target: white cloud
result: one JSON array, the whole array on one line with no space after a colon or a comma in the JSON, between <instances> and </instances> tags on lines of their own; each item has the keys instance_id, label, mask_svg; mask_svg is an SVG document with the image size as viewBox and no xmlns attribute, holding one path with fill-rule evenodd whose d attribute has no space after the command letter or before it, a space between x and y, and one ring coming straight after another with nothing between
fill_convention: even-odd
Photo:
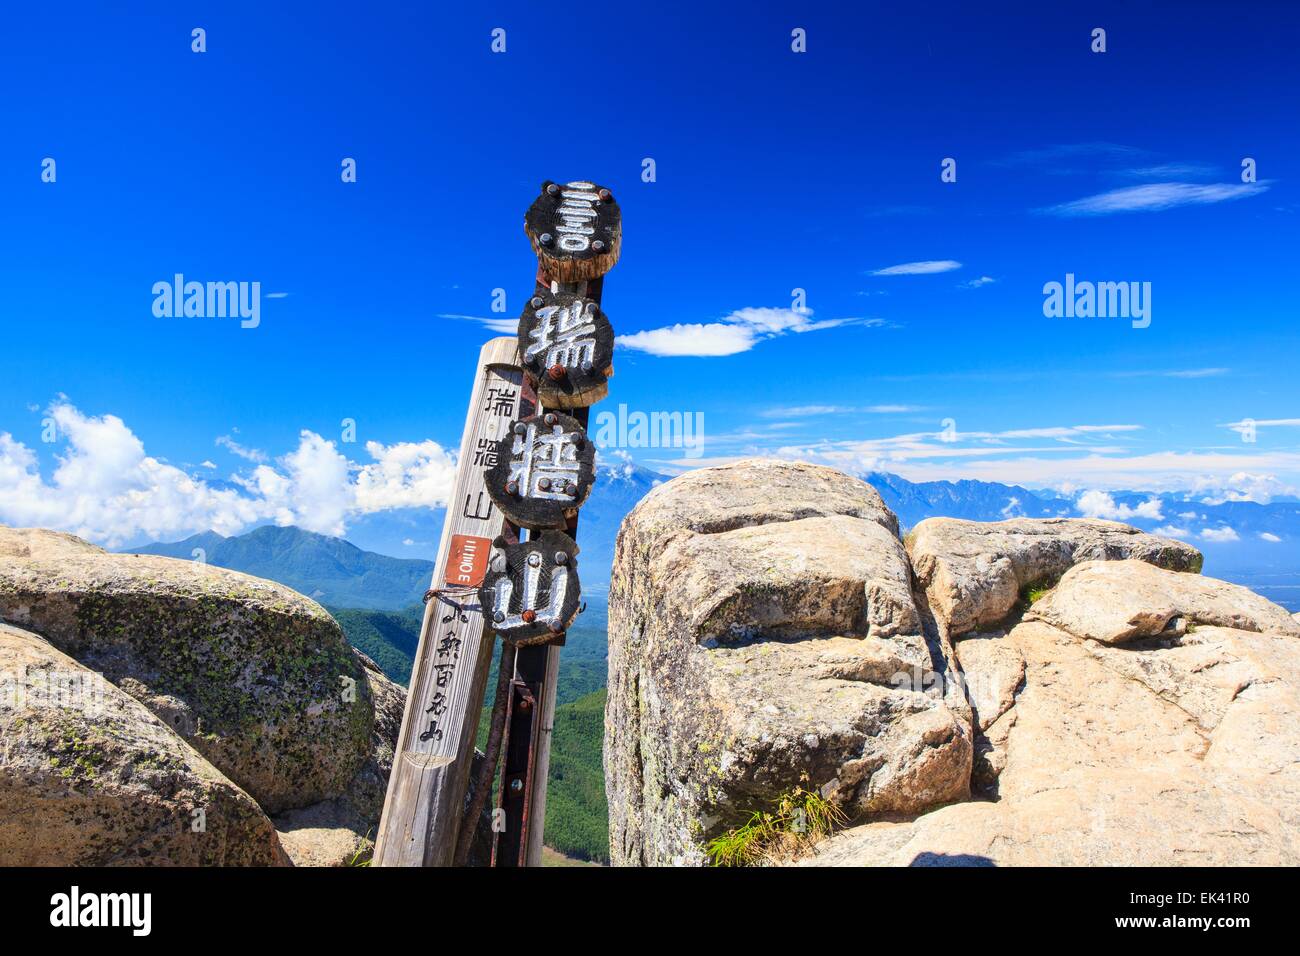
<instances>
[{"instance_id":1,"label":"white cloud","mask_svg":"<svg viewBox=\"0 0 1300 956\"><path fill-rule=\"evenodd\" d=\"M769 418L795 418L857 413L890 414L908 413L922 410L921 406L898 404L879 404L866 406L812 405L770 408L759 413L760 417Z\"/></svg>"},{"instance_id":2,"label":"white cloud","mask_svg":"<svg viewBox=\"0 0 1300 956\"><path fill-rule=\"evenodd\" d=\"M218 447L223 447L236 456L255 462L263 462L267 460L267 455L260 450L243 446L230 435L216 437L215 442Z\"/></svg>"},{"instance_id":3,"label":"white cloud","mask_svg":"<svg viewBox=\"0 0 1300 956\"><path fill-rule=\"evenodd\" d=\"M201 467L212 470L215 470L218 466L210 460L205 460L201 463Z\"/></svg>"},{"instance_id":4,"label":"white cloud","mask_svg":"<svg viewBox=\"0 0 1300 956\"><path fill-rule=\"evenodd\" d=\"M1237 532L1230 526L1225 525L1218 528L1205 528L1201 530L1200 537L1204 540L1214 542L1230 542L1240 540Z\"/></svg>"},{"instance_id":5,"label":"white cloud","mask_svg":"<svg viewBox=\"0 0 1300 956\"><path fill-rule=\"evenodd\" d=\"M442 313L436 317L440 318L480 323L491 331L501 334L517 334L518 328L518 318L488 317L460 314L450 314Z\"/></svg>"},{"instance_id":6,"label":"white cloud","mask_svg":"<svg viewBox=\"0 0 1300 956\"><path fill-rule=\"evenodd\" d=\"M1278 535L1268 532L1262 532L1258 535L1262 540L1273 543L1279 542L1282 540Z\"/></svg>"},{"instance_id":7,"label":"white cloud","mask_svg":"<svg viewBox=\"0 0 1300 956\"><path fill-rule=\"evenodd\" d=\"M1148 211L1160 211L1186 205L1201 205L1239 199L1265 192L1269 187L1269 180L1255 183L1203 184L1180 182L1163 182L1122 188L1050 207L1041 211L1060 216L1096 216L1127 212Z\"/></svg>"},{"instance_id":8,"label":"white cloud","mask_svg":"<svg viewBox=\"0 0 1300 956\"><path fill-rule=\"evenodd\" d=\"M745 307L731 313L721 321L709 323L685 323L619 336L616 341L619 346L663 357L714 357L732 355L748 351L763 341L791 333L799 334L848 325L883 325L882 320L853 318L811 321L812 311L785 308Z\"/></svg>"},{"instance_id":9,"label":"white cloud","mask_svg":"<svg viewBox=\"0 0 1300 956\"><path fill-rule=\"evenodd\" d=\"M982 276L959 284L958 288L974 289L982 287L986 285L995 283L996 281L993 277L987 276Z\"/></svg>"},{"instance_id":10,"label":"white cloud","mask_svg":"<svg viewBox=\"0 0 1300 956\"><path fill-rule=\"evenodd\" d=\"M1192 533L1189 528L1168 525L1152 528L1152 534L1179 539L1186 539L1192 537Z\"/></svg>"},{"instance_id":11,"label":"white cloud","mask_svg":"<svg viewBox=\"0 0 1300 956\"><path fill-rule=\"evenodd\" d=\"M954 260L927 260L899 264L871 271L867 274L875 276L916 275L936 274L956 270L962 268L962 263Z\"/></svg>"},{"instance_id":12,"label":"white cloud","mask_svg":"<svg viewBox=\"0 0 1300 956\"><path fill-rule=\"evenodd\" d=\"M1115 520L1130 520L1136 518L1142 518L1152 520L1163 520L1161 501L1155 498L1150 498L1134 507L1121 503L1117 503L1110 494L1099 490L1090 490L1081 495L1075 504L1083 516Z\"/></svg>"},{"instance_id":13,"label":"white cloud","mask_svg":"<svg viewBox=\"0 0 1300 956\"><path fill-rule=\"evenodd\" d=\"M1244 419L1238 422L1226 423L1220 426L1230 429L1240 434L1246 432L1252 427L1256 429L1267 427L1295 427L1300 426L1300 418L1292 418L1288 419L1266 419L1262 420Z\"/></svg>"},{"instance_id":14,"label":"white cloud","mask_svg":"<svg viewBox=\"0 0 1300 956\"><path fill-rule=\"evenodd\" d=\"M1202 478L1193 483L1192 491L1203 496L1202 503L1216 505L1231 501L1268 504L1275 498L1296 494L1297 489L1270 474L1259 474L1243 471L1238 471L1225 477L1214 477Z\"/></svg>"},{"instance_id":15,"label":"white cloud","mask_svg":"<svg viewBox=\"0 0 1300 956\"><path fill-rule=\"evenodd\" d=\"M140 440L117 415L87 416L66 402L58 402L48 410L66 444L56 455L56 463L48 478L42 475L37 454L7 433L0 433L0 523L66 530L111 547L136 538L173 539L210 529L229 536L266 519L328 534L344 534L349 519L355 515L401 507L445 505L455 471L454 458L432 441L384 446L373 442L366 445L373 462L354 464L332 442L304 429L294 450L274 463L258 463L249 474L233 476L237 488L216 488L146 453Z\"/></svg>"},{"instance_id":16,"label":"white cloud","mask_svg":"<svg viewBox=\"0 0 1300 956\"><path fill-rule=\"evenodd\" d=\"M1211 367L1207 368L1172 370L1159 373L1166 377L1192 379L1221 376L1229 373L1231 369L1223 367Z\"/></svg>"}]
</instances>

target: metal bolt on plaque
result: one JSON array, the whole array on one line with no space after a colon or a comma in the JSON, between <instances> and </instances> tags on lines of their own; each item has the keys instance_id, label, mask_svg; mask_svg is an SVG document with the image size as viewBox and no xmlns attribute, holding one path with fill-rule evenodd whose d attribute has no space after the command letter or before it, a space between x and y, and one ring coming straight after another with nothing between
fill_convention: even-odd
<instances>
[{"instance_id":1,"label":"metal bolt on plaque","mask_svg":"<svg viewBox=\"0 0 1300 956\"><path fill-rule=\"evenodd\" d=\"M497 445L494 465L485 472L485 485L491 499L510 522L527 529L564 528L589 494L594 480L595 449L577 419L558 412L548 412L543 415L534 415L513 423L510 431Z\"/></svg>"},{"instance_id":2,"label":"metal bolt on plaque","mask_svg":"<svg viewBox=\"0 0 1300 956\"><path fill-rule=\"evenodd\" d=\"M577 546L569 536L560 531L545 531L533 539L519 543L508 543L502 539L495 541L487 575L478 594L487 624L507 642L522 646L549 643L565 632L579 612L580 588L577 571Z\"/></svg>"},{"instance_id":3,"label":"metal bolt on plaque","mask_svg":"<svg viewBox=\"0 0 1300 956\"><path fill-rule=\"evenodd\" d=\"M613 373L612 363L614 335L610 322L596 302L573 293L544 291L536 294L527 303L519 323L519 347L525 369L540 401L546 407L577 408L590 406L608 393L608 379Z\"/></svg>"},{"instance_id":4,"label":"metal bolt on plaque","mask_svg":"<svg viewBox=\"0 0 1300 956\"><path fill-rule=\"evenodd\" d=\"M584 180L562 184L547 181L542 184L542 190L525 215L525 230L545 272L556 281L570 283L593 280L602 276L616 265L621 247L621 212L610 190Z\"/></svg>"}]
</instances>

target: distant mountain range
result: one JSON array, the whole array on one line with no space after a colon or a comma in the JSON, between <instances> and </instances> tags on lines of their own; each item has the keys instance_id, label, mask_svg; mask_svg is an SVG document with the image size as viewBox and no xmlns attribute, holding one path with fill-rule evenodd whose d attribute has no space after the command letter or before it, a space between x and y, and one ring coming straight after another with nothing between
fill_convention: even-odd
<instances>
[{"instance_id":1,"label":"distant mountain range","mask_svg":"<svg viewBox=\"0 0 1300 956\"><path fill-rule=\"evenodd\" d=\"M426 559L397 558L361 549L345 540L289 527L267 525L238 536L226 537L210 530L173 543L154 543L128 549L133 552L196 560L280 582L326 605L373 609L401 609L421 600L431 581L434 563Z\"/></svg>"},{"instance_id":2,"label":"distant mountain range","mask_svg":"<svg viewBox=\"0 0 1300 956\"><path fill-rule=\"evenodd\" d=\"M1249 585L1294 611L1300 598L1300 500L1283 499L1264 504L1248 501L1211 501L1191 495L1120 492L1074 497L1012 485L970 480L915 483L884 472L867 475L905 529L928 517L944 516L989 521L1011 517L1094 516L1119 520L1192 543L1206 554L1205 573ZM264 526L230 538L209 531L172 544L153 543L129 550L191 559L199 548L210 563L280 581L332 607L400 611L419 601L430 582L443 515L440 510L407 509L399 515L373 516L349 536L373 550L363 550L351 542L289 527ZM617 530L623 518L649 490L670 477L632 464L617 463L599 469L596 486L582 511L578 539L581 549L579 567L585 591L596 596L607 588ZM390 557L389 553L408 553L417 548L422 557Z\"/></svg>"}]
</instances>

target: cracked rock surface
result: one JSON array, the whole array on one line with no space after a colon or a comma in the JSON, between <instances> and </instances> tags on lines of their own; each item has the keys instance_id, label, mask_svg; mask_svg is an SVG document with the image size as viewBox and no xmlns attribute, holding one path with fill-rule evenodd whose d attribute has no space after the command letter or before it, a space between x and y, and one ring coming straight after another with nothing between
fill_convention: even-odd
<instances>
[{"instance_id":1,"label":"cracked rock surface","mask_svg":"<svg viewBox=\"0 0 1300 956\"><path fill-rule=\"evenodd\" d=\"M968 796L972 753L970 710L962 693L944 695L941 675L952 667L951 655L926 626L912 593L910 570L894 517L871 486L824 467L762 460L690 472L653 491L624 522L617 543L610 602L610 652L605 754L613 862L625 864L700 864L702 844L795 786L818 790L850 812L915 812Z\"/></svg>"},{"instance_id":2,"label":"cracked rock surface","mask_svg":"<svg viewBox=\"0 0 1300 956\"><path fill-rule=\"evenodd\" d=\"M617 545L610 597L610 669L605 748L613 863L627 865L701 865L704 843L796 786L819 790L856 821L823 843L806 863L919 865L1296 864L1300 859L1300 629L1296 618L1246 589L1199 576L1200 553L1186 545L1111 522L1069 519L922 522L903 550L894 519L870 486L826 468L788 462L750 461L688 473L655 489L624 522ZM1054 585L1021 619L1023 589Z\"/></svg>"}]
</instances>

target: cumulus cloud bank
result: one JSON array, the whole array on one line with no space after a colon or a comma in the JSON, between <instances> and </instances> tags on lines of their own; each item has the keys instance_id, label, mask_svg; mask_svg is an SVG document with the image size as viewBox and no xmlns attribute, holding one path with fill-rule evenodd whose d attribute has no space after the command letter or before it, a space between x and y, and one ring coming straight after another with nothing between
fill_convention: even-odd
<instances>
[{"instance_id":1,"label":"cumulus cloud bank","mask_svg":"<svg viewBox=\"0 0 1300 956\"><path fill-rule=\"evenodd\" d=\"M210 529L228 536L264 520L340 536L354 516L397 508L444 506L454 481L455 456L433 441L387 445L369 441L365 447L370 462L352 462L334 442L306 429L300 433L297 448L273 462L261 462L249 472L235 475L224 488L150 455L124 421L115 415L88 416L66 401L48 409L62 444L48 478L42 475L37 454L7 433L0 433L0 523L61 529L112 547L142 536L155 539L175 538Z\"/></svg>"}]
</instances>

